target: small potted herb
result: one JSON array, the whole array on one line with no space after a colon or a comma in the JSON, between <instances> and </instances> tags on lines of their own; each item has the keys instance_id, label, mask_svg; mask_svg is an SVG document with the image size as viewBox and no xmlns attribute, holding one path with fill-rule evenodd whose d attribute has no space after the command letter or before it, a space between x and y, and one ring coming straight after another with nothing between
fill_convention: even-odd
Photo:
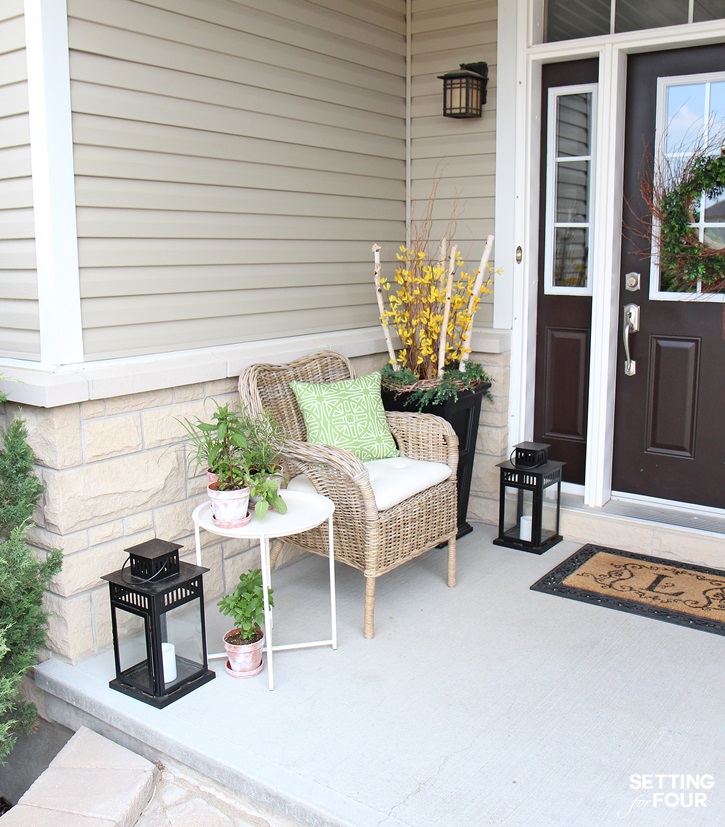
<instances>
[{"instance_id":1,"label":"small potted herb","mask_svg":"<svg viewBox=\"0 0 725 827\"><path fill-rule=\"evenodd\" d=\"M235 677L244 678L258 674L262 668L262 651L264 643L264 635L261 628L264 618L263 582L260 568L240 574L239 582L234 592L221 599L218 604L223 615L232 617L234 628L226 633L223 638L228 657L226 668L228 673ZM268 589L269 607L273 606L273 589Z\"/></svg>"}]
</instances>

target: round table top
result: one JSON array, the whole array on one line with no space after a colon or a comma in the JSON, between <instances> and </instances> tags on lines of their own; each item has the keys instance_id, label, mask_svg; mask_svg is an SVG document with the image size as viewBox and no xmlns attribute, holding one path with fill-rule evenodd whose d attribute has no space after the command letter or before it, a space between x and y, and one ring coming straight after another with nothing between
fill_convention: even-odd
<instances>
[{"instance_id":1,"label":"round table top","mask_svg":"<svg viewBox=\"0 0 725 827\"><path fill-rule=\"evenodd\" d=\"M335 507L333 501L326 497L318 494L283 489L280 493L288 508L287 513L282 515L275 511L268 511L262 520L257 519L250 503L251 519L249 523L239 528L221 528L213 522L210 502L201 503L193 512L192 517L195 524L216 535L239 538L260 539L264 537L279 538L307 531L319 525L333 514Z\"/></svg>"}]
</instances>

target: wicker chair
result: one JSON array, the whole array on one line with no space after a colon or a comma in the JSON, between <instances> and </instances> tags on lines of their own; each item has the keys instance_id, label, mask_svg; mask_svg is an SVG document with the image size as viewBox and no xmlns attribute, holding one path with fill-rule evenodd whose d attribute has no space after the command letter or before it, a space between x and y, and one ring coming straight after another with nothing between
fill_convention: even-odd
<instances>
[{"instance_id":1,"label":"wicker chair","mask_svg":"<svg viewBox=\"0 0 725 827\"><path fill-rule=\"evenodd\" d=\"M441 418L426 414L386 412L388 424L402 455L409 458L444 463L453 470L449 478L384 511L378 510L366 466L352 453L343 449L306 442L305 423L289 383L293 381L323 383L355 378L352 366L344 356L328 351L309 355L285 365L259 364L248 367L240 375L239 388L242 404L253 412L269 411L287 437L284 459L288 477L305 474L319 493L328 496L335 504L334 522L336 559L362 571L365 577L364 636L373 638L375 586L378 577L440 544L448 542L448 586L456 586L457 484L458 440L451 426ZM317 554L327 554L327 534L325 526L288 539L300 547ZM272 564L283 546L279 541L272 549Z\"/></svg>"}]
</instances>

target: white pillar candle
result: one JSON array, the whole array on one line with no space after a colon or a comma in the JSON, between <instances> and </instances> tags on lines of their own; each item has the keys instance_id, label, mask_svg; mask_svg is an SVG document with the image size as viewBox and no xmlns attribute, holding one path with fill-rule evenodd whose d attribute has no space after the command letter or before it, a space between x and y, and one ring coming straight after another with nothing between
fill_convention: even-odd
<instances>
[{"instance_id":1,"label":"white pillar candle","mask_svg":"<svg viewBox=\"0 0 725 827\"><path fill-rule=\"evenodd\" d=\"M531 542L532 540L532 517L530 516L522 515L520 519L520 539L524 541Z\"/></svg>"},{"instance_id":2,"label":"white pillar candle","mask_svg":"<svg viewBox=\"0 0 725 827\"><path fill-rule=\"evenodd\" d=\"M162 659L164 679L165 683L170 683L176 680L177 674L175 650L175 646L171 643L167 642L162 642Z\"/></svg>"}]
</instances>

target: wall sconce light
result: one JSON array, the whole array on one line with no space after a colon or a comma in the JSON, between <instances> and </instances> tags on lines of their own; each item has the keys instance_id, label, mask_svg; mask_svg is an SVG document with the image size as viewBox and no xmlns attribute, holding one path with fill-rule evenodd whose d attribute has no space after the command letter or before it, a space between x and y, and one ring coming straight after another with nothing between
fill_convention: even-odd
<instances>
[{"instance_id":1,"label":"wall sconce light","mask_svg":"<svg viewBox=\"0 0 725 827\"><path fill-rule=\"evenodd\" d=\"M488 76L488 65L484 62L469 64L460 64L460 70L447 73L438 77L444 81L443 116L457 118L471 118L482 117L482 106L486 103Z\"/></svg>"}]
</instances>

